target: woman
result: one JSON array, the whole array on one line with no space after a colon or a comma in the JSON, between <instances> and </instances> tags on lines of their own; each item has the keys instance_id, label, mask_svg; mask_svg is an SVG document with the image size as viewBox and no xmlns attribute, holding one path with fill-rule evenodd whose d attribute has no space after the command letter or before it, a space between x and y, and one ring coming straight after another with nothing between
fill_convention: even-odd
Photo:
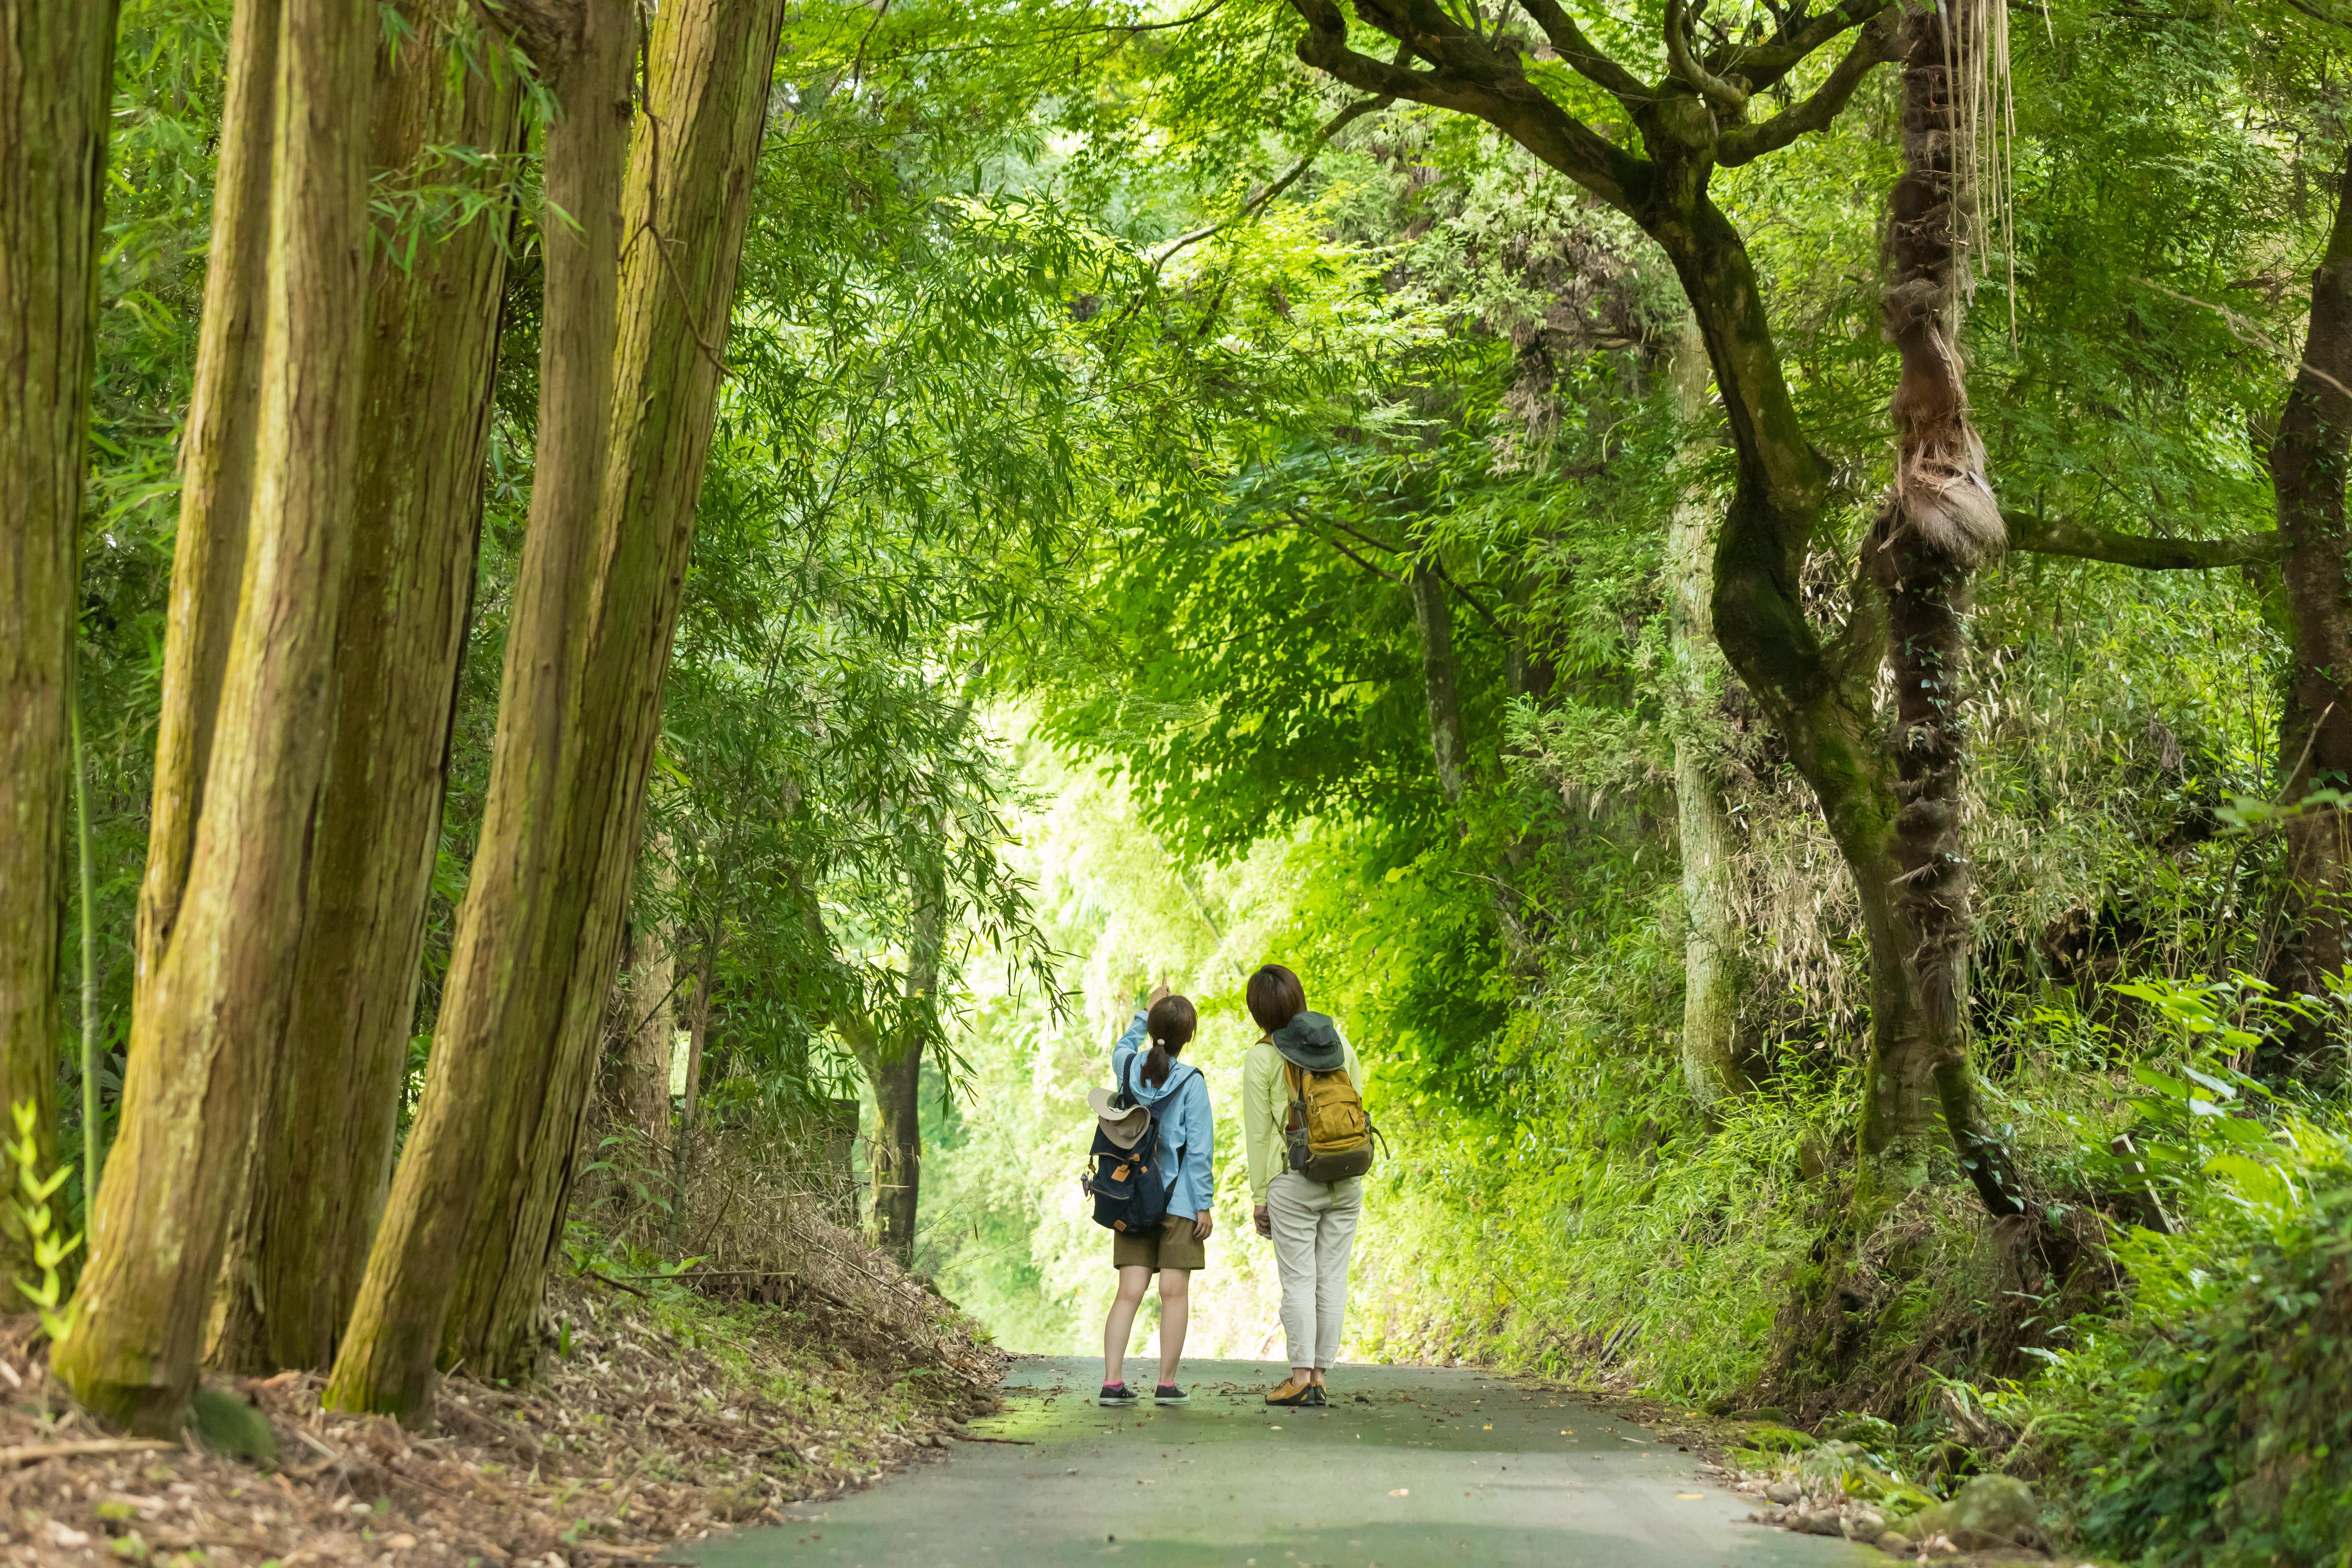
<instances>
[{"instance_id":1,"label":"woman","mask_svg":"<svg viewBox=\"0 0 2352 1568\"><path fill-rule=\"evenodd\" d=\"M1304 985L1295 973L1281 964L1266 964L1250 978L1245 990L1245 1005L1263 1033L1244 1063L1243 1118L1256 1231L1275 1243L1290 1375L1265 1398L1270 1406L1325 1405L1326 1373L1337 1354L1345 1313L1349 1258L1362 1205L1362 1177L1322 1184L1287 1167L1288 1066L1319 1073L1343 1071L1360 1097L1364 1084L1360 1061L1333 1019L1307 1010Z\"/></svg>"},{"instance_id":2,"label":"woman","mask_svg":"<svg viewBox=\"0 0 2352 1568\"><path fill-rule=\"evenodd\" d=\"M1158 1164L1170 1189L1166 1217L1156 1234L1115 1237L1113 1262L1120 1279L1104 1333L1105 1367L1100 1405L1132 1405L1139 1400L1123 1381L1123 1361L1139 1308L1155 1270L1159 1275L1160 1297L1159 1381L1153 1396L1156 1404L1180 1405L1190 1399L1175 1382L1189 1319L1189 1273L1206 1265L1204 1244L1212 1234L1214 1161L1212 1113L1205 1081L1197 1069L1175 1060L1196 1032L1196 1010L1187 998L1171 994L1158 985L1113 1048L1114 1079L1134 1101L1151 1108L1159 1121Z\"/></svg>"}]
</instances>

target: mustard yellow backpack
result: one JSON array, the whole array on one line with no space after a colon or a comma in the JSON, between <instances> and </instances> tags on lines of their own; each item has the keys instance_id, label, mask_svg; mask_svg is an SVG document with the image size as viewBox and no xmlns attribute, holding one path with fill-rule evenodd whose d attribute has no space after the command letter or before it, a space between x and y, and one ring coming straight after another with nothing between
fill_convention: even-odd
<instances>
[{"instance_id":1,"label":"mustard yellow backpack","mask_svg":"<svg viewBox=\"0 0 2352 1568\"><path fill-rule=\"evenodd\" d=\"M1376 1131L1358 1092L1343 1068L1318 1073L1287 1061L1284 1063L1291 1094L1286 1127L1289 1168L1317 1183L1329 1184L1364 1174L1373 1164Z\"/></svg>"}]
</instances>

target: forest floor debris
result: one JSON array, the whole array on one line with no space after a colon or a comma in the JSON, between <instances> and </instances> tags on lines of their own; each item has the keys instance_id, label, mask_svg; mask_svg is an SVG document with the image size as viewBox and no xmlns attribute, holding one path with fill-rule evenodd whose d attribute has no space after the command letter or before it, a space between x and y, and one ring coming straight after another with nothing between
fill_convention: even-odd
<instances>
[{"instance_id":1,"label":"forest floor debris","mask_svg":"<svg viewBox=\"0 0 2352 1568\"><path fill-rule=\"evenodd\" d=\"M838 1495L950 1447L967 1418L994 1411L1001 1361L942 1303L919 1335L877 1331L874 1318L803 1291L783 1304L709 1300L667 1279L631 1280L567 1278L551 1304L558 1335L530 1385L513 1389L453 1376L439 1384L433 1434L408 1433L389 1419L323 1412L316 1373L208 1381L257 1406L276 1436L278 1463L259 1468L204 1447L144 1444L105 1432L48 1380L36 1319L0 1319L0 1562L45 1564L153 1563L176 1568L250 1568L258 1563L535 1563L552 1568L651 1558L670 1542L778 1517L782 1504Z\"/></svg>"}]
</instances>

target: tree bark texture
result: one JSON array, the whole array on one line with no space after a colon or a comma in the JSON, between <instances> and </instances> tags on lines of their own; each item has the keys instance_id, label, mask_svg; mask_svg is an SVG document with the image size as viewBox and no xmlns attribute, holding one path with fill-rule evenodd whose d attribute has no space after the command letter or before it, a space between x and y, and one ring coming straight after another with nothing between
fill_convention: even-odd
<instances>
[{"instance_id":1,"label":"tree bark texture","mask_svg":"<svg viewBox=\"0 0 2352 1568\"><path fill-rule=\"evenodd\" d=\"M59 5L47 0L0 0L0 1117L26 1100L37 1108L35 1137L44 1174L53 1163L62 940L67 903L66 827L71 784L68 726L78 620L80 520L115 15L113 3ZM15 1205L0 1200L0 1310L24 1310L12 1281L37 1276Z\"/></svg>"},{"instance_id":2,"label":"tree bark texture","mask_svg":"<svg viewBox=\"0 0 2352 1568\"><path fill-rule=\"evenodd\" d=\"M705 459L715 421L717 388L782 27L783 0L693 0L663 7L650 25L645 125L630 153L609 468L600 510L601 575L588 627L583 704L592 754L577 803L588 829L572 886L584 913L555 1037L549 1093L522 1161L521 1203L487 1215L458 1287L448 1345L477 1365L521 1371L532 1358L548 1263L559 1251L593 1078L599 1015L615 972L619 932L641 845L643 812Z\"/></svg>"},{"instance_id":3,"label":"tree bark texture","mask_svg":"<svg viewBox=\"0 0 2352 1568\"><path fill-rule=\"evenodd\" d=\"M1430 563L1415 563L1408 581L1423 648L1424 694L1434 762L1440 785L1449 805L1459 807L1465 789L1467 756L1459 701L1457 671L1452 637L1451 609L1444 580Z\"/></svg>"},{"instance_id":4,"label":"tree bark texture","mask_svg":"<svg viewBox=\"0 0 2352 1568\"><path fill-rule=\"evenodd\" d=\"M1863 1151L1894 1186L1923 1181L1941 1120L1990 1210L2015 1214L2022 1205L1999 1144L1981 1131L1969 1048L1966 985L1974 931L1960 817L1966 740L1962 707L1966 671L1963 620L1973 567L2004 542L2000 510L1984 472L1985 450L1970 422L1958 331L1961 311L1958 211L1968 196L1958 167L1959 84L1953 63L1980 52L1986 0L1969 0L1908 17L1902 84L1902 172L1890 194L1884 319L1902 362L1890 409L1896 444L1894 480L1864 547L1867 564L1887 601L1887 658L1893 672L1897 717L1892 741L1898 808L1890 827L1885 895L1874 918L1890 925L1907 997L1895 1016L1874 1016L1863 1129Z\"/></svg>"},{"instance_id":5,"label":"tree bark texture","mask_svg":"<svg viewBox=\"0 0 2352 1568\"><path fill-rule=\"evenodd\" d=\"M713 420L719 367L781 26L781 0L695 0L660 9L647 41L646 121L630 155L619 223L618 301L601 319L604 388L592 436L604 453L585 510L551 503L545 531L537 479L482 837L461 918L426 1089L328 1396L334 1405L414 1416L425 1406L436 1358L492 1376L521 1373L533 1359L547 1265L559 1243L633 869L693 514ZM565 97L567 125L603 117L614 136L626 122L626 52L617 76L593 75L600 88ZM629 7L589 0L592 38L628 28ZM612 197L601 184L578 194L597 206L589 232L604 226ZM542 380L591 346L551 344ZM583 210L556 192L551 136L549 195L577 218ZM550 245L549 308L557 292Z\"/></svg>"},{"instance_id":6,"label":"tree bark texture","mask_svg":"<svg viewBox=\"0 0 2352 1568\"><path fill-rule=\"evenodd\" d=\"M1681 1055L1686 1086L1695 1102L1712 1119L1724 1101L1750 1092L1755 1086L1737 1061L1736 1036L1738 1005L1738 933L1730 887L1733 832L1720 776L1701 734L1719 708L1721 660L1713 642L1709 614L1709 509L1695 471L1670 519L1665 550L1667 616L1674 685L1682 709L1674 725L1675 803L1685 926L1685 997ZM1704 348L1693 330L1675 343L1665 368L1675 390L1678 417L1695 433L1703 416L1707 377ZM1696 469L1696 437L1684 467Z\"/></svg>"},{"instance_id":7,"label":"tree bark texture","mask_svg":"<svg viewBox=\"0 0 2352 1568\"><path fill-rule=\"evenodd\" d=\"M135 1002L121 1128L96 1204L92 1258L75 1297L79 1321L51 1363L76 1395L103 1416L159 1436L177 1433L196 1373L200 1335L291 994L312 824L326 765L335 644L352 522L362 340L362 289L368 220L366 157L375 7L365 0L288 0L281 14L278 102L271 153L268 282L247 560L184 888L147 989Z\"/></svg>"},{"instance_id":8,"label":"tree bark texture","mask_svg":"<svg viewBox=\"0 0 2352 1568\"><path fill-rule=\"evenodd\" d=\"M904 1005L898 1026L867 1066L877 1105L877 1136L874 1164L874 1215L881 1244L904 1267L912 1268L919 1215L922 1154L919 1112L920 1068L927 1040L935 1030L946 916L946 824L935 821L927 854L913 873L910 890L913 919ZM970 715L971 699L966 697L950 733L960 734Z\"/></svg>"},{"instance_id":9,"label":"tree bark texture","mask_svg":"<svg viewBox=\"0 0 2352 1568\"><path fill-rule=\"evenodd\" d=\"M912 1027L890 1031L862 1059L877 1101L877 1134L871 1152L872 1215L879 1246L905 1267L911 1265L919 1199L921 1152L919 1099L922 1039Z\"/></svg>"},{"instance_id":10,"label":"tree bark texture","mask_svg":"<svg viewBox=\"0 0 2352 1568\"><path fill-rule=\"evenodd\" d=\"M191 400L179 453L182 484L165 634L150 836L136 916L134 994L144 996L175 926L188 873L244 572L259 417L279 43L284 0L239 0L233 11L204 300Z\"/></svg>"},{"instance_id":11,"label":"tree bark texture","mask_svg":"<svg viewBox=\"0 0 2352 1568\"><path fill-rule=\"evenodd\" d=\"M2283 578L2292 640L2292 660L2281 729L2282 798L2291 805L2320 788L2352 789L2352 532L2347 526L2347 448L2352 448L2352 148L2347 149L2329 242L2312 277L2312 304L2302 363L2284 405L2270 456L2279 530L2284 541ZM2341 973L2352 956L2352 844L2347 844L2347 816L2340 807L2317 807L2295 813L2286 820L2287 931L2269 978L2284 993L2326 995L2322 976Z\"/></svg>"},{"instance_id":12,"label":"tree bark texture","mask_svg":"<svg viewBox=\"0 0 2352 1568\"><path fill-rule=\"evenodd\" d=\"M383 248L370 277L352 552L346 583L328 785L320 808L288 1030L233 1247L217 1363L243 1373L329 1366L356 1292L388 1182L438 838L460 662L475 578L499 314L506 269L502 219L487 215L410 255ZM371 162L398 178L432 145L460 145L510 155L520 139L520 82L467 68L451 47L461 15L444 0L406 6L411 31L379 43Z\"/></svg>"},{"instance_id":13,"label":"tree bark texture","mask_svg":"<svg viewBox=\"0 0 2352 1568\"><path fill-rule=\"evenodd\" d=\"M626 1041L623 1098L626 1117L659 1158L671 1142L669 1087L675 1053L676 1025L673 1000L677 969L671 932L659 925L646 925L634 929L625 1005L630 1032Z\"/></svg>"},{"instance_id":14,"label":"tree bark texture","mask_svg":"<svg viewBox=\"0 0 2352 1568\"><path fill-rule=\"evenodd\" d=\"M412 1420L430 1408L430 1388L447 1310L478 1209L513 1204L515 1147L547 1081L547 993L567 973L580 920L559 873L579 829L576 795L582 752L579 670L585 606L598 567L596 516L607 460L621 237L620 197L635 18L625 0L577 0L548 35L526 35L557 109L544 144L543 306L537 447L524 551L516 583L483 825L459 920L424 1090L323 1399L333 1408L385 1412Z\"/></svg>"}]
</instances>

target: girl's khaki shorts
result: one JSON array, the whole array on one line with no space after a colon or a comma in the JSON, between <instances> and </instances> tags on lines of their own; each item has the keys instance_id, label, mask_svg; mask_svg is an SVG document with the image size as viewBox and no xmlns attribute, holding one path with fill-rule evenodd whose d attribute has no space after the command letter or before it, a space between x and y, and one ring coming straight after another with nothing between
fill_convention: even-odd
<instances>
[{"instance_id":1,"label":"girl's khaki shorts","mask_svg":"<svg viewBox=\"0 0 2352 1568\"><path fill-rule=\"evenodd\" d=\"M1206 1268L1205 1243L1195 1236L1192 1218L1169 1216L1157 1232L1141 1235L1118 1234L1114 1237L1113 1264L1115 1268L1141 1267L1155 1269L1199 1270Z\"/></svg>"}]
</instances>

